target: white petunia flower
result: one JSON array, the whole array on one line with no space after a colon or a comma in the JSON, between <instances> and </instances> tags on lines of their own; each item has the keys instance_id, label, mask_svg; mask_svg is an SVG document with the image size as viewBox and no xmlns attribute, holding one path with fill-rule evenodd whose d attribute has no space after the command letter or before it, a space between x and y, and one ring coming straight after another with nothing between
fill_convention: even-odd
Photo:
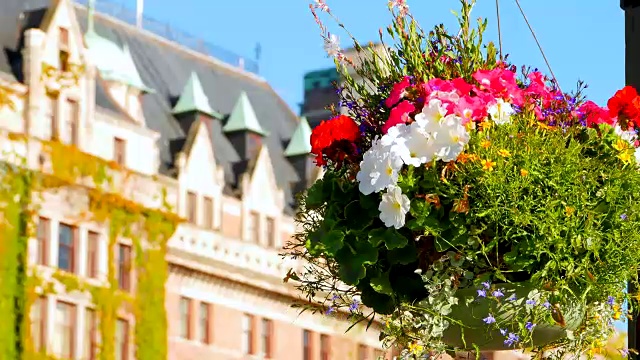
<instances>
[{"instance_id":1,"label":"white petunia flower","mask_svg":"<svg viewBox=\"0 0 640 360\"><path fill-rule=\"evenodd\" d=\"M636 148L634 154L637 165L640 166L640 148Z\"/></svg>"},{"instance_id":2,"label":"white petunia flower","mask_svg":"<svg viewBox=\"0 0 640 360\"><path fill-rule=\"evenodd\" d=\"M635 146L635 142L638 138L638 136L635 130L626 130L628 131L622 130L622 129L619 125L615 125L614 132L622 139L628 142L633 146Z\"/></svg>"},{"instance_id":3,"label":"white petunia flower","mask_svg":"<svg viewBox=\"0 0 640 360\"><path fill-rule=\"evenodd\" d=\"M400 133L396 142L400 156L405 164L417 167L427 162L431 161L434 155L433 141L430 135L418 122L414 122L409 125L400 124Z\"/></svg>"},{"instance_id":4,"label":"white petunia flower","mask_svg":"<svg viewBox=\"0 0 640 360\"><path fill-rule=\"evenodd\" d=\"M380 191L391 185L395 185L398 179L398 173L403 164L401 158L398 153L396 145L391 145L383 146L381 139L376 139L369 150L363 155L363 159L360 164L360 169L356 177L359 184L359 190L365 195Z\"/></svg>"},{"instance_id":5,"label":"white petunia flower","mask_svg":"<svg viewBox=\"0 0 640 360\"><path fill-rule=\"evenodd\" d=\"M488 111L489 115L491 115L492 120L498 125L506 124L511 122L511 116L514 112L514 111L510 103L506 102L502 99L498 98L495 104L489 106Z\"/></svg>"},{"instance_id":6,"label":"white petunia flower","mask_svg":"<svg viewBox=\"0 0 640 360\"><path fill-rule=\"evenodd\" d=\"M405 216L410 207L410 201L408 197L402 193L401 189L397 186L393 185L388 188L386 193L383 194L381 203L379 204L380 218L387 227L392 227L399 229L405 225Z\"/></svg>"},{"instance_id":7,"label":"white petunia flower","mask_svg":"<svg viewBox=\"0 0 640 360\"><path fill-rule=\"evenodd\" d=\"M447 112L446 108L440 100L436 99L431 99L429 103L424 106L421 112L415 116L415 121L428 132L432 132L437 127L441 120L445 117Z\"/></svg>"},{"instance_id":8,"label":"white petunia flower","mask_svg":"<svg viewBox=\"0 0 640 360\"><path fill-rule=\"evenodd\" d=\"M462 118L452 114L447 116L442 120L438 129L433 134L435 141L435 156L440 160L447 162L457 159L458 155L462 153L470 138L468 131L462 123Z\"/></svg>"}]
</instances>

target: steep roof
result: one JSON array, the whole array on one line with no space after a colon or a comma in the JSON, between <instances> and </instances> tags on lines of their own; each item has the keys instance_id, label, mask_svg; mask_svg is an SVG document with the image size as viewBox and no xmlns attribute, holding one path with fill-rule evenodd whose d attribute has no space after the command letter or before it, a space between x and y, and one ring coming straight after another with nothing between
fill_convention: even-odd
<instances>
[{"instance_id":1,"label":"steep roof","mask_svg":"<svg viewBox=\"0 0 640 360\"><path fill-rule=\"evenodd\" d=\"M285 151L285 156L295 156L309 154L312 148L310 143L311 133L311 128L306 118L307 117L302 117L299 124L292 137Z\"/></svg>"},{"instance_id":2,"label":"steep roof","mask_svg":"<svg viewBox=\"0 0 640 360\"><path fill-rule=\"evenodd\" d=\"M268 135L262 127L248 98L246 93L243 91L240 95L223 129L224 132L245 131L250 131L264 136Z\"/></svg>"},{"instance_id":3,"label":"steep roof","mask_svg":"<svg viewBox=\"0 0 640 360\"><path fill-rule=\"evenodd\" d=\"M196 72L211 109L222 114L230 114L244 92L262 129L267 133L263 141L269 149L277 182L285 191L287 203L292 203L291 184L299 179L295 171L284 155L283 145L291 138L298 124L297 117L265 80L206 56L110 17L96 13L95 22L95 31L99 36L116 44L122 49L127 46L143 84L155 92L142 96L142 104L147 126L161 134L160 147L161 167L159 172L168 173L172 167L177 143L183 143L186 135L172 113L173 109L192 73ZM33 23L24 24L25 20L18 21L20 13L24 11L25 0L1 0L0 5L0 45L6 51L0 55L0 72L12 73L16 79L20 79L20 67L9 63L6 49L18 50L20 36L27 26L36 27L43 17ZM224 168L226 181L231 184L235 178L232 165L241 160L223 131L224 122L215 118L209 125L216 161ZM96 100L96 107L117 110L112 101L103 91L99 91ZM82 30L87 31L87 9L76 4L76 14ZM31 10L48 6L50 0L28 0Z\"/></svg>"}]
</instances>

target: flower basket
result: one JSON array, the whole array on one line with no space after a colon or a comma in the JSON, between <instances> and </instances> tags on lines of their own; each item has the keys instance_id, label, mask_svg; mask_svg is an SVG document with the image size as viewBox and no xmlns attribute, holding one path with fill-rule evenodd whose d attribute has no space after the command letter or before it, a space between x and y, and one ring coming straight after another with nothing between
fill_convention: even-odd
<instances>
[{"instance_id":1,"label":"flower basket","mask_svg":"<svg viewBox=\"0 0 640 360\"><path fill-rule=\"evenodd\" d=\"M510 323L522 309L538 306L545 307L545 304L527 303L528 294L535 290L534 285L527 283L503 284L501 288L504 301L498 304L486 298L478 298L476 289L470 288L459 290L456 294L458 305L453 306L450 314L451 324L444 332L442 338L444 342L457 348L464 349L470 344L475 344L480 351L498 351L507 350L511 347L509 343L505 344L505 331L495 328L487 328L487 322L493 321L486 316L491 313L497 323ZM585 309L578 299L573 303L567 304L566 308L562 310L564 324L543 324L537 325L532 329L531 340L533 346L545 346L566 338L567 330L576 331L584 321Z\"/></svg>"},{"instance_id":2,"label":"flower basket","mask_svg":"<svg viewBox=\"0 0 640 360\"><path fill-rule=\"evenodd\" d=\"M311 133L312 155L325 174L299 198L298 231L286 255L306 260L308 267L288 274L308 300L304 308L331 314L344 307L354 321L380 324L384 343L401 347L406 359L447 352L520 348L560 358L569 354L594 355L614 331L613 322L624 316L622 303L632 303L637 295L624 293L628 282L637 282L637 270L640 266L640 181L639 162L640 96L631 86L616 92L605 108L585 99L581 82L573 93L562 92L557 81L536 70L509 64L492 43L485 43L482 36L487 21L479 21L476 29L470 26L471 1L461 0L460 30L450 34L440 25L428 33L421 30L404 1L392 1L393 20L379 46L363 47L356 42L357 59L351 59L341 51L336 37L328 32L319 14L334 16L322 0L311 7L324 36L327 51L334 57L344 82L337 88L344 111L318 125Z\"/></svg>"}]
</instances>

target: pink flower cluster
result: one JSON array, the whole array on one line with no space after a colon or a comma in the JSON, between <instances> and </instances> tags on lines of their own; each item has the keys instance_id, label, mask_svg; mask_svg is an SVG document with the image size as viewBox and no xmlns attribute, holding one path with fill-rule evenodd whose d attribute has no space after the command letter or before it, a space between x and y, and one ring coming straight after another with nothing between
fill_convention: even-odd
<instances>
[{"instance_id":1,"label":"pink flower cluster","mask_svg":"<svg viewBox=\"0 0 640 360\"><path fill-rule=\"evenodd\" d=\"M478 70L472 76L475 82L471 83L462 78L447 80L435 78L425 83L412 83L411 78L407 76L393 86L389 96L385 102L385 106L390 109L388 120L382 125L382 132L386 133L390 128L399 124L412 122L412 116L419 112L433 99L439 99L447 110L446 115L455 114L463 119L463 123L484 121L489 114L491 108L499 104L508 104L509 108L530 110L536 115L537 119L553 125L561 113L576 119L582 116L588 126L601 123L613 124L616 120L609 115L609 111L590 101L575 109L575 100L549 85L546 77L541 73L536 71L529 74L526 83L518 83L516 73L511 69L500 66L490 70Z\"/></svg>"}]
</instances>

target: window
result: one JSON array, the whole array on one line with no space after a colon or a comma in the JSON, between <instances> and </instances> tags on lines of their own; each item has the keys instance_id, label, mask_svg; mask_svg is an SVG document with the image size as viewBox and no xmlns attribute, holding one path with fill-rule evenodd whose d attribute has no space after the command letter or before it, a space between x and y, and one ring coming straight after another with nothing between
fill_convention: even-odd
<instances>
[{"instance_id":1,"label":"window","mask_svg":"<svg viewBox=\"0 0 640 360\"><path fill-rule=\"evenodd\" d=\"M262 337L261 346L262 346L261 350L264 357L268 359L272 358L273 331L273 324L272 320L268 319L262 319Z\"/></svg>"},{"instance_id":2,"label":"window","mask_svg":"<svg viewBox=\"0 0 640 360\"><path fill-rule=\"evenodd\" d=\"M62 302L57 302L56 307L55 326L55 330L53 333L54 338L51 343L53 347L53 353L59 357L67 359L74 357L75 320L75 307L74 305Z\"/></svg>"},{"instance_id":3,"label":"window","mask_svg":"<svg viewBox=\"0 0 640 360\"><path fill-rule=\"evenodd\" d=\"M118 137L114 138L114 160L118 165L125 166L126 164L126 143L125 139L117 138Z\"/></svg>"},{"instance_id":4,"label":"window","mask_svg":"<svg viewBox=\"0 0 640 360\"><path fill-rule=\"evenodd\" d=\"M84 360L97 360L98 338L97 339L98 332L97 319L95 311L93 309L87 308L85 312L84 343Z\"/></svg>"},{"instance_id":5,"label":"window","mask_svg":"<svg viewBox=\"0 0 640 360\"><path fill-rule=\"evenodd\" d=\"M368 360L368 348L364 345L359 345L358 350L358 360Z\"/></svg>"},{"instance_id":6,"label":"window","mask_svg":"<svg viewBox=\"0 0 640 360\"><path fill-rule=\"evenodd\" d=\"M211 339L210 338L210 304L202 302L199 305L199 339L202 343L209 344Z\"/></svg>"},{"instance_id":7,"label":"window","mask_svg":"<svg viewBox=\"0 0 640 360\"><path fill-rule=\"evenodd\" d=\"M61 27L59 29L58 27L59 33L59 42L58 46L62 49L68 49L69 47L69 33L68 29Z\"/></svg>"},{"instance_id":8,"label":"window","mask_svg":"<svg viewBox=\"0 0 640 360\"><path fill-rule=\"evenodd\" d=\"M48 140L52 139L54 140L58 138L58 110L57 106L58 102L58 98L57 95L48 93L45 100L44 111L44 118L47 123L44 130L43 138Z\"/></svg>"},{"instance_id":9,"label":"window","mask_svg":"<svg viewBox=\"0 0 640 360\"><path fill-rule=\"evenodd\" d=\"M44 265L48 265L48 247L50 240L50 220L47 218L39 217L37 225L36 235L37 239L36 254L35 258L37 264Z\"/></svg>"},{"instance_id":10,"label":"window","mask_svg":"<svg viewBox=\"0 0 640 360\"><path fill-rule=\"evenodd\" d=\"M251 241L258 243L259 241L259 216L257 212L253 211L251 211L249 215L248 228L248 240Z\"/></svg>"},{"instance_id":11,"label":"window","mask_svg":"<svg viewBox=\"0 0 640 360\"><path fill-rule=\"evenodd\" d=\"M78 102L72 99L67 99L67 106L66 127L63 132L64 136L63 142L76 146L78 145L78 128L79 124L80 108Z\"/></svg>"},{"instance_id":12,"label":"window","mask_svg":"<svg viewBox=\"0 0 640 360\"><path fill-rule=\"evenodd\" d=\"M189 339L191 338L191 300L187 298L183 297L180 300L180 335L182 338Z\"/></svg>"},{"instance_id":13,"label":"window","mask_svg":"<svg viewBox=\"0 0 640 360\"><path fill-rule=\"evenodd\" d=\"M311 332L308 330L304 330L303 333L303 360L310 360L312 359L311 346Z\"/></svg>"},{"instance_id":14,"label":"window","mask_svg":"<svg viewBox=\"0 0 640 360\"><path fill-rule=\"evenodd\" d=\"M330 358L331 347L330 346L330 339L328 335L324 334L322 334L320 338L320 360L329 360Z\"/></svg>"},{"instance_id":15,"label":"window","mask_svg":"<svg viewBox=\"0 0 640 360\"><path fill-rule=\"evenodd\" d=\"M99 233L93 231L89 231L87 238L87 245L86 268L86 276L90 278L97 278L98 272L98 260L99 238L100 237Z\"/></svg>"},{"instance_id":16,"label":"window","mask_svg":"<svg viewBox=\"0 0 640 360\"><path fill-rule=\"evenodd\" d=\"M46 329L46 311L47 297L38 297L35 301L32 306L30 315L31 329L31 335L34 347L36 351L43 351L46 343L45 335Z\"/></svg>"},{"instance_id":17,"label":"window","mask_svg":"<svg viewBox=\"0 0 640 360\"><path fill-rule=\"evenodd\" d=\"M76 237L77 233L76 228L70 226L62 223L59 223L59 234L58 238L59 242L58 247L58 268L59 268L68 272L74 273L76 269L75 264L76 255L75 251L76 247Z\"/></svg>"},{"instance_id":18,"label":"window","mask_svg":"<svg viewBox=\"0 0 640 360\"><path fill-rule=\"evenodd\" d=\"M244 314L242 320L242 348L243 354L247 354L254 355L253 334L253 316L248 314Z\"/></svg>"},{"instance_id":19,"label":"window","mask_svg":"<svg viewBox=\"0 0 640 360\"><path fill-rule=\"evenodd\" d=\"M266 221L265 232L265 237L267 242L267 246L272 248L275 247L275 219L271 217L267 217Z\"/></svg>"},{"instance_id":20,"label":"window","mask_svg":"<svg viewBox=\"0 0 640 360\"><path fill-rule=\"evenodd\" d=\"M188 192L187 193L187 218L189 222L193 224L197 224L197 195L190 191Z\"/></svg>"},{"instance_id":21,"label":"window","mask_svg":"<svg viewBox=\"0 0 640 360\"><path fill-rule=\"evenodd\" d=\"M129 351L128 352L129 343L128 339L129 335L128 322L123 319L118 319L116 326L116 340L117 342L115 352L116 352L115 360L127 360Z\"/></svg>"},{"instance_id":22,"label":"window","mask_svg":"<svg viewBox=\"0 0 640 360\"><path fill-rule=\"evenodd\" d=\"M131 246L122 244L118 244L118 283L121 290L127 291L131 290Z\"/></svg>"},{"instance_id":23,"label":"window","mask_svg":"<svg viewBox=\"0 0 640 360\"><path fill-rule=\"evenodd\" d=\"M58 28L59 32L58 47L59 45L59 63L61 71L65 72L69 70L69 61L68 63L69 55L69 33L68 29L60 27Z\"/></svg>"},{"instance_id":24,"label":"window","mask_svg":"<svg viewBox=\"0 0 640 360\"><path fill-rule=\"evenodd\" d=\"M214 228L213 219L213 199L210 197L204 197L204 209L203 213L204 219L204 227L208 229L212 229Z\"/></svg>"}]
</instances>

